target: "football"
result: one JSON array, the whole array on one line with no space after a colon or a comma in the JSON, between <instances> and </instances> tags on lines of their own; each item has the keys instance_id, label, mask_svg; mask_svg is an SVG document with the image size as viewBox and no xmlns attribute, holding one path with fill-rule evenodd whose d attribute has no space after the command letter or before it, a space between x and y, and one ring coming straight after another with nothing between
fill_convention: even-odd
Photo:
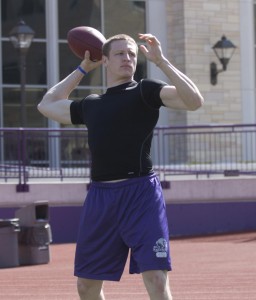
<instances>
[{"instance_id":1,"label":"football","mask_svg":"<svg viewBox=\"0 0 256 300\"><path fill-rule=\"evenodd\" d=\"M106 40L102 33L100 32L96 29L91 27L84 26L80 26L72 29L68 31L67 38L68 43L69 47L74 54L81 59L83 59L85 51L88 50L90 53L90 58L92 61L96 61L101 60L102 56L102 46L103 44Z\"/></svg>"}]
</instances>

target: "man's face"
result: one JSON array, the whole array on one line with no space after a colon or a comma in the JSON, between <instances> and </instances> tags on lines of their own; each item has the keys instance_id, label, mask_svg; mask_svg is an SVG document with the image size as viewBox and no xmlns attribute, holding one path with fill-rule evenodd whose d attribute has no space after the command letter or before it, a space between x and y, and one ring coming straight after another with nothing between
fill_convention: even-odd
<instances>
[{"instance_id":1,"label":"man's face","mask_svg":"<svg viewBox=\"0 0 256 300\"><path fill-rule=\"evenodd\" d=\"M107 68L109 76L110 75L116 77L120 79L131 78L134 74L136 69L137 61L137 45L129 41L123 40L112 41L111 48L109 53L109 57L105 57L104 62L104 63Z\"/></svg>"}]
</instances>

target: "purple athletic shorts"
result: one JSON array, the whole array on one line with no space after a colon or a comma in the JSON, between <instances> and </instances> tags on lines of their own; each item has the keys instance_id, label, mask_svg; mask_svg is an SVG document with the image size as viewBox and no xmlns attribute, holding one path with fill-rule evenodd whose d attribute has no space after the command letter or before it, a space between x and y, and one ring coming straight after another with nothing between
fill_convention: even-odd
<instances>
[{"instance_id":1,"label":"purple athletic shorts","mask_svg":"<svg viewBox=\"0 0 256 300\"><path fill-rule=\"evenodd\" d=\"M92 182L86 198L82 213L75 256L75 270L74 275L78 277L99 280L108 280L119 281L122 275L130 248L130 273L139 273L150 270L171 270L171 261L169 251L169 237L168 224L166 216L166 209L161 186L157 176L154 174L148 176L130 179L123 181L110 183L98 182Z\"/></svg>"}]
</instances>

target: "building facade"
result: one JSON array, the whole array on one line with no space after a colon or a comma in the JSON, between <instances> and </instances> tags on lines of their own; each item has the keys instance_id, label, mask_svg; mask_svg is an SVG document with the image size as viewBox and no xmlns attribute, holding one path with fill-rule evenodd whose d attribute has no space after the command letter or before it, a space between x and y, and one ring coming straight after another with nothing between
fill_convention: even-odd
<instances>
[{"instance_id":1,"label":"building facade","mask_svg":"<svg viewBox=\"0 0 256 300\"><path fill-rule=\"evenodd\" d=\"M25 106L26 116L26 127L58 127L62 125L47 120L38 112L36 107L46 90L70 73L81 62L71 52L68 46L66 38L68 30L74 27L83 25L97 28L107 37L117 33L124 32L134 37L138 41L137 32L150 32L156 35L161 42L164 53L173 64L186 74L197 84L205 99L205 105L195 113L161 109L159 125L190 125L215 123L219 124L256 123L255 78L255 48L256 0L141 0L137 1L119 0L1 0L1 24L0 63L2 70L0 77L0 127L19 127L21 110L20 95L20 72L19 53L15 51L9 39L9 33L21 18L36 32L26 58L26 102ZM235 44L237 48L227 67L227 71L218 74L218 82L215 86L210 83L210 62L216 62L220 70L221 66L211 47L220 39L223 34ZM103 70L96 70L84 78L80 85L71 95L71 99L80 99L91 93L102 93L105 89L105 75ZM165 76L153 65L145 61L144 57L140 54L139 58L136 79L143 77L156 78L166 81Z\"/></svg>"}]
</instances>

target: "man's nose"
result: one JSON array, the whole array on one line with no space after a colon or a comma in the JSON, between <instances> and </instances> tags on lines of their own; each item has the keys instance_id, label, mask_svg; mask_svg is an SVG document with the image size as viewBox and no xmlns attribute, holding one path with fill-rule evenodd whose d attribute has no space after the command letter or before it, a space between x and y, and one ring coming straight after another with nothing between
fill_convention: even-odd
<instances>
[{"instance_id":1,"label":"man's nose","mask_svg":"<svg viewBox=\"0 0 256 300\"><path fill-rule=\"evenodd\" d=\"M129 62L130 58L130 54L128 53L124 53L123 58L124 60L128 60Z\"/></svg>"}]
</instances>

